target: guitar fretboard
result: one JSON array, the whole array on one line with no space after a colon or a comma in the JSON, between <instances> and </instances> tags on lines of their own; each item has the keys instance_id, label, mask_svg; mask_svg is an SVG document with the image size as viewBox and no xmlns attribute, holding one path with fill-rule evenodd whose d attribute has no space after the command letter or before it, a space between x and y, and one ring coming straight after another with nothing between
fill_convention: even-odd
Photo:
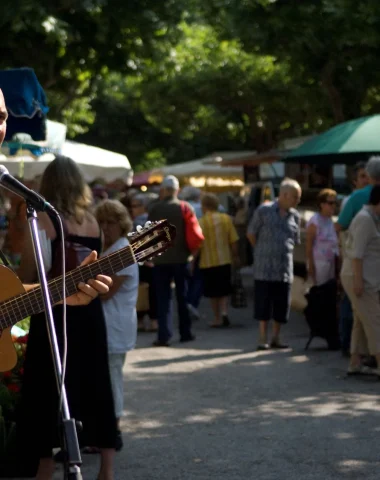
<instances>
[{"instance_id":1,"label":"guitar fretboard","mask_svg":"<svg viewBox=\"0 0 380 480\"><path fill-rule=\"evenodd\" d=\"M131 246L127 246L86 266L78 267L66 274L66 297L75 294L78 290L78 284L94 278L99 274L112 275L136 262ZM41 288L37 287L27 293L23 293L1 303L0 304L0 329L3 330L14 325L14 324L30 315L39 313L44 311L44 302ZM62 300L63 287L62 282L62 275L48 282L51 303L53 305Z\"/></svg>"}]
</instances>

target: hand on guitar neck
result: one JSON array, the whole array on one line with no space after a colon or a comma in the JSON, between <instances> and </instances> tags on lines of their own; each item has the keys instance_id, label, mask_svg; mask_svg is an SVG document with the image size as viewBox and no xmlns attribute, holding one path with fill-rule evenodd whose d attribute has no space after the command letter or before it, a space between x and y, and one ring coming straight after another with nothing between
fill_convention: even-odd
<instances>
[{"instance_id":1,"label":"hand on guitar neck","mask_svg":"<svg viewBox=\"0 0 380 480\"><path fill-rule=\"evenodd\" d=\"M137 262L143 262L163 253L172 245L176 232L175 227L164 220L147 224L146 227L129 235L130 245L123 248L107 256L97 259L97 252L92 252L83 262L80 266L66 273L65 279L67 304L71 306L86 305L99 294L107 293L112 281L109 276ZM15 366L17 359L10 332L13 325L30 315L44 311L44 304L40 285L24 285L11 269L0 264L0 372L9 371ZM60 276L48 281L51 303L55 305L62 302L63 278Z\"/></svg>"},{"instance_id":2,"label":"hand on guitar neck","mask_svg":"<svg viewBox=\"0 0 380 480\"><path fill-rule=\"evenodd\" d=\"M68 297L66 300L67 305L76 306L87 305L100 294L104 294L108 292L109 288L112 284L112 280L109 276L98 274L96 278L87 280L87 282L79 282L78 287L79 291ZM81 266L89 265L97 260L97 251L92 251L81 264ZM28 292L39 287L39 284L27 285L23 285L26 292ZM62 303L61 301L57 303Z\"/></svg>"}]
</instances>

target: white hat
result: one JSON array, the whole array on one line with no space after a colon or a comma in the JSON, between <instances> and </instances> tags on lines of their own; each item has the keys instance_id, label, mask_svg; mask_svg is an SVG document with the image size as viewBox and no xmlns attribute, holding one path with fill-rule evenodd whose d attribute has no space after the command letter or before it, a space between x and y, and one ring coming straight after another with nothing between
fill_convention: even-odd
<instances>
[{"instance_id":1,"label":"white hat","mask_svg":"<svg viewBox=\"0 0 380 480\"><path fill-rule=\"evenodd\" d=\"M161 188L170 188L174 190L178 190L179 188L179 181L176 176L171 175L167 175L163 180L161 184Z\"/></svg>"}]
</instances>

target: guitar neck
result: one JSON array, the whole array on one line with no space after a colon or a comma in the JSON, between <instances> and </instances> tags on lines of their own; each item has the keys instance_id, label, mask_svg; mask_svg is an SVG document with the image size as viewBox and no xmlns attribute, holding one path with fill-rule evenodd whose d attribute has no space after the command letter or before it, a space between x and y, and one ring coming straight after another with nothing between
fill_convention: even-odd
<instances>
[{"instance_id":1,"label":"guitar neck","mask_svg":"<svg viewBox=\"0 0 380 480\"><path fill-rule=\"evenodd\" d=\"M137 262L131 246L127 246L88 265L78 267L66 274L66 297L75 294L78 290L78 284L82 282L86 283L90 279L95 278L98 274L111 275ZM30 315L39 313L45 310L41 287L37 287L27 293L23 293L0 304L0 328L3 330L14 325L14 324ZM62 296L63 290L63 277L61 276L48 282L51 303L53 305L63 300Z\"/></svg>"}]
</instances>

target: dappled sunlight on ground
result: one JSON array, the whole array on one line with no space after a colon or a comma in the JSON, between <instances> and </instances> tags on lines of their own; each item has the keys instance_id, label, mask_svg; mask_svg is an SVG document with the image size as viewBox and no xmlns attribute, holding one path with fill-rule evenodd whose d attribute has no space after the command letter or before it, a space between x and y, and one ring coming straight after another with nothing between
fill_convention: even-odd
<instances>
[{"instance_id":1,"label":"dappled sunlight on ground","mask_svg":"<svg viewBox=\"0 0 380 480\"><path fill-rule=\"evenodd\" d=\"M160 478L167 480L360 480L377 480L380 472L380 458L376 447L380 433L380 383L372 379L346 378L347 360L342 358L339 352L327 352L324 340L317 339L309 351L304 350L308 332L305 320L296 314L284 329L284 340L292 347L284 351L257 351L257 325L253 323L251 307L245 310L231 312L231 320L241 326L216 332L200 321L195 324L196 341L183 346L175 337L171 348L150 348L155 334L139 334L137 349L128 354L124 370L125 394L125 414L121 423L125 446L123 452L116 457L117 471L115 480L142 480ZM97 459L85 457L91 471L95 475ZM202 307L207 318L207 308Z\"/></svg>"}]
</instances>

